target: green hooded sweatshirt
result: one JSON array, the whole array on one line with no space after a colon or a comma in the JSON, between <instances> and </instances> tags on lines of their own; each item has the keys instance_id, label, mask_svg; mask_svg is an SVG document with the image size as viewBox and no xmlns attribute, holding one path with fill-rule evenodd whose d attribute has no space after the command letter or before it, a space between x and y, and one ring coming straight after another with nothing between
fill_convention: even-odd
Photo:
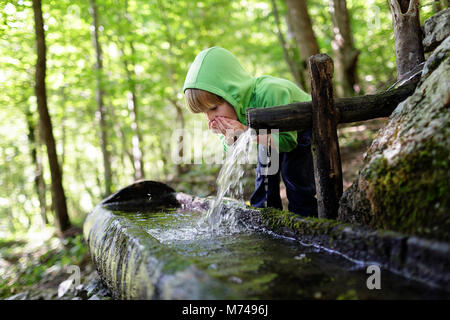
<instances>
[{"instance_id":1,"label":"green hooded sweatshirt","mask_svg":"<svg viewBox=\"0 0 450 320\"><path fill-rule=\"evenodd\" d=\"M196 57L187 74L182 92L189 88L193 88L208 91L222 97L234 107L239 120L242 124L247 125L246 112L247 108L263 108L283 105L298 102L310 101L311 97L292 82L287 80L265 75L256 78L251 76L241 65L233 54L227 50L220 47L213 47L200 52ZM290 132L282 132L277 135L273 135L276 144L278 139L279 152L288 152L294 149L297 145L297 131ZM223 139L225 150L228 149Z\"/></svg>"}]
</instances>

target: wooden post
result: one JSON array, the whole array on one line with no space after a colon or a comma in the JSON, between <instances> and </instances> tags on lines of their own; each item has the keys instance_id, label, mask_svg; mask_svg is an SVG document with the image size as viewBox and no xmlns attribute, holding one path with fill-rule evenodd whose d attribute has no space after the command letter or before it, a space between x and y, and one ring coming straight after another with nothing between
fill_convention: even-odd
<instances>
[{"instance_id":1,"label":"wooden post","mask_svg":"<svg viewBox=\"0 0 450 320\"><path fill-rule=\"evenodd\" d=\"M336 219L339 206L339 201L343 191L342 171L337 133L337 114L334 107L332 81L333 71L333 62L331 58L323 53L309 57L309 72L311 80L312 98L312 151L313 155L315 180L318 204L318 214L319 218Z\"/></svg>"}]
</instances>

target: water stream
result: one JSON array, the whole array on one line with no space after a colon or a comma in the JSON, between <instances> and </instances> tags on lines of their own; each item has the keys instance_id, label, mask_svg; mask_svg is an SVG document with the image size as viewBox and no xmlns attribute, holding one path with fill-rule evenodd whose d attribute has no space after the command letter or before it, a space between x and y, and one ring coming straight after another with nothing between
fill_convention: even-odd
<instances>
[{"instance_id":1,"label":"water stream","mask_svg":"<svg viewBox=\"0 0 450 320\"><path fill-rule=\"evenodd\" d=\"M199 228L204 228L206 224L211 232L224 234L236 232L240 230L233 210L223 211L224 196L229 195L236 199L242 198L243 188L242 178L245 173L243 164L250 163L252 152L252 130L247 130L241 134L228 153L225 162L220 171L216 182L217 188L217 194L210 208L203 219L199 221ZM246 205L242 201L242 206Z\"/></svg>"}]
</instances>

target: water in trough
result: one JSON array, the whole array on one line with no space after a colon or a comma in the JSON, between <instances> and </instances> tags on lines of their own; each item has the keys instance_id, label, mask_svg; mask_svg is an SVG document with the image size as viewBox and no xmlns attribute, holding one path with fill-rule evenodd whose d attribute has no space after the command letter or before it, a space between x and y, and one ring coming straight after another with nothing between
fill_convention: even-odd
<instances>
[{"instance_id":1,"label":"water in trough","mask_svg":"<svg viewBox=\"0 0 450 320\"><path fill-rule=\"evenodd\" d=\"M213 233L207 228L199 228L199 223L203 218L203 213L179 209L169 209L164 211L139 213L128 213L114 212L114 214L142 227L150 237L154 238L166 249L172 250L185 261L186 259L230 290L224 298L259 299L425 299L445 298L446 293L381 269L381 289L368 289L367 282L370 275L366 272L367 264L349 260L336 253L311 246L305 246L295 240L279 236L269 232L249 230L238 224L232 234Z\"/></svg>"}]
</instances>

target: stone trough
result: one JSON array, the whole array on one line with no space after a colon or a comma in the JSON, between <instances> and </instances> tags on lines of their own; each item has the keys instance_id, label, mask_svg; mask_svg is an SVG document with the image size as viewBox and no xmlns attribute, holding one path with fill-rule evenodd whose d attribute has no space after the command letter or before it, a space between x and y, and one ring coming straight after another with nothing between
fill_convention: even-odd
<instances>
[{"instance_id":1,"label":"stone trough","mask_svg":"<svg viewBox=\"0 0 450 320\"><path fill-rule=\"evenodd\" d=\"M205 214L211 203L211 199L200 198L177 192L166 185L155 181L141 181L119 191L103 201L89 214L84 225L84 236L88 244L94 263L101 278L116 299L309 299L316 298L339 299L343 298L376 299L419 298L448 298L450 289L450 247L448 243L432 241L389 231L372 230L350 224L345 224L330 220L311 218L302 218L290 212L249 207L233 200L226 201L224 210L234 210L242 231L237 233L216 235L198 232L198 219ZM366 267L371 264L379 266L382 274L380 290L368 290Z\"/></svg>"}]
</instances>

